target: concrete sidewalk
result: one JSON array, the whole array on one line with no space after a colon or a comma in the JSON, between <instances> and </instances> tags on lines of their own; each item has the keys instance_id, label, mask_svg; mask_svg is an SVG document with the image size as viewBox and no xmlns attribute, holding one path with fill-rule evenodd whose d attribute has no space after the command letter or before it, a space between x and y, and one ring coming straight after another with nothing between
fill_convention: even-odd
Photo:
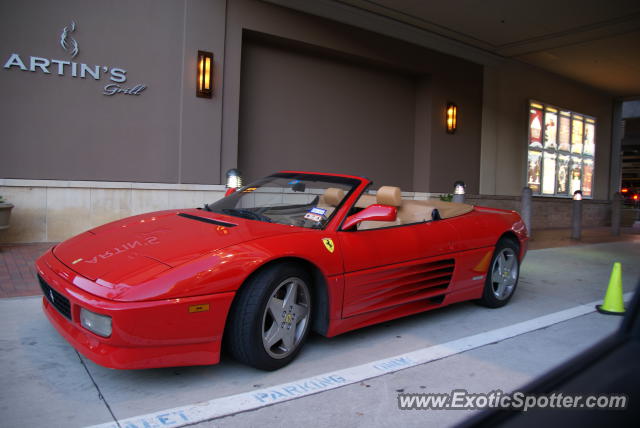
<instances>
[{"instance_id":1,"label":"concrete sidewalk","mask_svg":"<svg viewBox=\"0 0 640 428\"><path fill-rule=\"evenodd\" d=\"M351 332L331 339L313 335L297 361L277 372L263 372L240 365L226 357L216 366L121 371L103 368L81 357L60 337L42 314L40 297L0 299L0 374L3 381L0 391L0 418L6 426L76 427L119 421L146 415L152 422L127 426L162 426L169 417L166 409L187 406L280 385L416 351L494 331L583 305L602 300L613 262L620 261L623 267L623 284L626 292L633 291L640 276L640 245L636 242L618 242L530 251L523 265L518 289L509 305L493 311L470 303L464 303ZM488 392L494 389L513 390L594 343L617 328L621 318L590 312L577 317L435 361L332 390L231 415L212 421L194 422L204 426L278 426L303 423L308 426L387 426L394 424L413 426L450 426L470 415L471 411L400 411L397 406L397 393L444 392L462 388L475 392Z\"/></svg>"}]
</instances>

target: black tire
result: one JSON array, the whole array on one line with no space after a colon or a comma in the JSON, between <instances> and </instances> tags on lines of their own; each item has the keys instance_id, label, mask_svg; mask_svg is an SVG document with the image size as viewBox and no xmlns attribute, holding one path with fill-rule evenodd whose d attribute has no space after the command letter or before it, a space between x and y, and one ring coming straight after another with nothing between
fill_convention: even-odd
<instances>
[{"instance_id":1,"label":"black tire","mask_svg":"<svg viewBox=\"0 0 640 428\"><path fill-rule=\"evenodd\" d=\"M517 243L510 239L503 238L497 244L487 272L483 294L477 302L482 305L491 308L497 308L506 305L512 297L516 289L519 277L519 248Z\"/></svg>"},{"instance_id":2,"label":"black tire","mask_svg":"<svg viewBox=\"0 0 640 428\"><path fill-rule=\"evenodd\" d=\"M227 348L234 358L243 363L262 370L275 370L287 365L295 358L302 348L310 330L312 305L311 278L305 270L293 263L282 263L267 267L251 277L240 289L232 307L227 330ZM287 294L296 288L296 294Z\"/></svg>"}]
</instances>

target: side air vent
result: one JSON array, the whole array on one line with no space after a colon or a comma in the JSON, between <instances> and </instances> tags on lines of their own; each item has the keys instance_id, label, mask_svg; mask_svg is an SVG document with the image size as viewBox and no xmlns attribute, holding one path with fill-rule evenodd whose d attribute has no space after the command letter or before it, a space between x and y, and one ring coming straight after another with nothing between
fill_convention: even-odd
<instances>
[{"instance_id":1,"label":"side air vent","mask_svg":"<svg viewBox=\"0 0 640 428\"><path fill-rule=\"evenodd\" d=\"M446 259L433 262L426 262L396 267L392 267L382 271L369 272L364 274L352 274L348 279L351 285L349 289L345 289L345 315L350 316L394 306L413 303L422 301L427 305L436 305L442 303L452 278L455 266L455 259Z\"/></svg>"},{"instance_id":2,"label":"side air vent","mask_svg":"<svg viewBox=\"0 0 640 428\"><path fill-rule=\"evenodd\" d=\"M238 226L235 224L226 222L212 219L193 215L184 213L179 213L178 216L193 220L199 221L220 226L229 227L233 227Z\"/></svg>"}]
</instances>

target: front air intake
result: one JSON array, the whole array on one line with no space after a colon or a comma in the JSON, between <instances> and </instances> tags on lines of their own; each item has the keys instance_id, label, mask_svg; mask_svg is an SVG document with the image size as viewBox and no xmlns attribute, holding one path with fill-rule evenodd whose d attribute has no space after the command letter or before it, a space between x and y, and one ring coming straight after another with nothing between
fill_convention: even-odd
<instances>
[{"instance_id":1,"label":"front air intake","mask_svg":"<svg viewBox=\"0 0 640 428\"><path fill-rule=\"evenodd\" d=\"M42 290L45 297L50 304L60 313L68 319L71 320L71 305L68 299L48 285L40 275L38 275L38 279Z\"/></svg>"}]
</instances>

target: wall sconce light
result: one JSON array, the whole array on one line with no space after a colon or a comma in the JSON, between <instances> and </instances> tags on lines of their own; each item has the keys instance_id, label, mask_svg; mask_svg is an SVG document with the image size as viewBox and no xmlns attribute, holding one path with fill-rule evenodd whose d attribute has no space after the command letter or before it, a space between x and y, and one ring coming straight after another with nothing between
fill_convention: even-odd
<instances>
[{"instance_id":1,"label":"wall sconce light","mask_svg":"<svg viewBox=\"0 0 640 428\"><path fill-rule=\"evenodd\" d=\"M213 90L213 53L199 50L198 52L196 92L196 97L208 98L212 98Z\"/></svg>"},{"instance_id":2,"label":"wall sconce light","mask_svg":"<svg viewBox=\"0 0 640 428\"><path fill-rule=\"evenodd\" d=\"M446 114L446 127L447 133L452 134L456 132L457 126L457 105L453 103L449 102L447 105Z\"/></svg>"}]
</instances>

